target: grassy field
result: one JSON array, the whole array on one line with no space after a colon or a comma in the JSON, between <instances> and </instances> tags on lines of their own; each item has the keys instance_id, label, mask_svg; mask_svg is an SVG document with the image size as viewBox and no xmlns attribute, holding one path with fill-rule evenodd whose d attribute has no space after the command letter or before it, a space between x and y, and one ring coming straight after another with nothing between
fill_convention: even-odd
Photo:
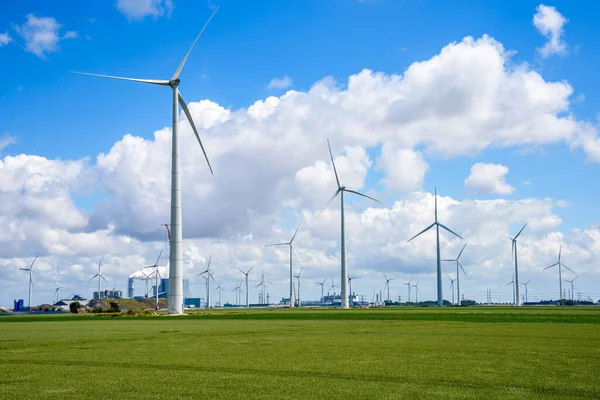
<instances>
[{"instance_id":1,"label":"grassy field","mask_svg":"<svg viewBox=\"0 0 600 400\"><path fill-rule=\"evenodd\" d=\"M196 312L188 316L135 318L66 315L60 316L0 317L0 399L20 399L112 398L119 399L214 398L311 399L332 398L426 398L461 399L600 398L600 308L498 308L335 310L243 310Z\"/></svg>"}]
</instances>

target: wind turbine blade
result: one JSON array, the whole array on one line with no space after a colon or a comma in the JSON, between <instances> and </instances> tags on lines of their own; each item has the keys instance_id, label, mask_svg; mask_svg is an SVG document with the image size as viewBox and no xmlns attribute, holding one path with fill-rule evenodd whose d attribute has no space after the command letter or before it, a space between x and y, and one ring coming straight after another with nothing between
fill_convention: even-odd
<instances>
[{"instance_id":1,"label":"wind turbine blade","mask_svg":"<svg viewBox=\"0 0 600 400\"><path fill-rule=\"evenodd\" d=\"M319 212L315 218L315 220L318 219L318 218L325 210L337 195L340 193L341 189L338 188L335 193L326 204L320 212Z\"/></svg>"},{"instance_id":2,"label":"wind turbine blade","mask_svg":"<svg viewBox=\"0 0 600 400\"><path fill-rule=\"evenodd\" d=\"M294 240L297 234L300 227L301 223L299 223L295 231L293 236L292 237L292 238L289 243L290 243L291 245Z\"/></svg>"},{"instance_id":3,"label":"wind turbine blade","mask_svg":"<svg viewBox=\"0 0 600 400\"><path fill-rule=\"evenodd\" d=\"M199 144L206 160L210 171L212 175L214 175L213 170L205 150L202 143L199 135L195 125L188 108L185 102L180 93L178 93L179 102L192 128Z\"/></svg>"},{"instance_id":4,"label":"wind turbine blade","mask_svg":"<svg viewBox=\"0 0 600 400\"><path fill-rule=\"evenodd\" d=\"M99 275L98 274L94 275L91 279L90 277L90 281L94 279Z\"/></svg>"},{"instance_id":5,"label":"wind turbine blade","mask_svg":"<svg viewBox=\"0 0 600 400\"><path fill-rule=\"evenodd\" d=\"M156 262L155 265L156 266L157 266L161 256L162 256L162 254L163 250L161 250L158 257Z\"/></svg>"},{"instance_id":6,"label":"wind turbine blade","mask_svg":"<svg viewBox=\"0 0 600 400\"><path fill-rule=\"evenodd\" d=\"M385 273L383 273L384 277L386 280L387 282L388 279Z\"/></svg>"},{"instance_id":7,"label":"wind turbine blade","mask_svg":"<svg viewBox=\"0 0 600 400\"><path fill-rule=\"evenodd\" d=\"M265 245L265 247L279 246L284 245L289 245L289 243L277 243L273 244Z\"/></svg>"},{"instance_id":8,"label":"wind turbine blade","mask_svg":"<svg viewBox=\"0 0 600 400\"><path fill-rule=\"evenodd\" d=\"M208 272L209 271L212 258L212 254L210 257L209 255L209 259L207 264L207 268L206 272Z\"/></svg>"},{"instance_id":9,"label":"wind turbine blade","mask_svg":"<svg viewBox=\"0 0 600 400\"><path fill-rule=\"evenodd\" d=\"M246 275L250 273L250 272L254 267L255 266L251 267L247 272Z\"/></svg>"},{"instance_id":10,"label":"wind turbine blade","mask_svg":"<svg viewBox=\"0 0 600 400\"><path fill-rule=\"evenodd\" d=\"M515 241L527 225L527 223L525 223L525 224L518 233L515 237L514 239Z\"/></svg>"},{"instance_id":11,"label":"wind turbine blade","mask_svg":"<svg viewBox=\"0 0 600 400\"><path fill-rule=\"evenodd\" d=\"M122 77L106 75L90 73L75 71L71 71L72 73L84 75L100 77L121 80L139 82L165 86L169 86L169 80L160 80L142 79Z\"/></svg>"},{"instance_id":12,"label":"wind turbine blade","mask_svg":"<svg viewBox=\"0 0 600 400\"><path fill-rule=\"evenodd\" d=\"M208 25L218 10L220 8L217 6L213 13L207 21L198 35L190 47L188 51L174 74L172 79L178 79L179 76L193 48Z\"/></svg>"},{"instance_id":13,"label":"wind turbine blade","mask_svg":"<svg viewBox=\"0 0 600 400\"><path fill-rule=\"evenodd\" d=\"M345 189L346 192L348 192L356 194L372 200L379 203L381 202L374 198L361 193L353 190Z\"/></svg>"},{"instance_id":14,"label":"wind turbine blade","mask_svg":"<svg viewBox=\"0 0 600 400\"><path fill-rule=\"evenodd\" d=\"M435 222L433 223L422 231L407 241L408 242L412 241L414 239L427 231L432 228L435 224Z\"/></svg>"},{"instance_id":15,"label":"wind turbine blade","mask_svg":"<svg viewBox=\"0 0 600 400\"><path fill-rule=\"evenodd\" d=\"M453 262L458 260L455 259L443 259L439 261L446 262Z\"/></svg>"},{"instance_id":16,"label":"wind turbine blade","mask_svg":"<svg viewBox=\"0 0 600 400\"><path fill-rule=\"evenodd\" d=\"M39 256L39 253L34 259L31 264L29 270L31 270L35 262Z\"/></svg>"},{"instance_id":17,"label":"wind turbine blade","mask_svg":"<svg viewBox=\"0 0 600 400\"><path fill-rule=\"evenodd\" d=\"M291 246L293 251L297 258L300 262L302 266L304 265L302 260L301 259L293 246Z\"/></svg>"},{"instance_id":18,"label":"wind turbine blade","mask_svg":"<svg viewBox=\"0 0 600 400\"><path fill-rule=\"evenodd\" d=\"M466 246L466 242L463 247L459 253L457 257L457 261L458 261Z\"/></svg>"},{"instance_id":19,"label":"wind turbine blade","mask_svg":"<svg viewBox=\"0 0 600 400\"><path fill-rule=\"evenodd\" d=\"M460 267L460 268L463 272L466 277L467 275L462 265L458 260L457 262Z\"/></svg>"},{"instance_id":20,"label":"wind turbine blade","mask_svg":"<svg viewBox=\"0 0 600 400\"><path fill-rule=\"evenodd\" d=\"M447 231L453 234L461 239L463 239L462 237L444 225L438 222L438 225Z\"/></svg>"},{"instance_id":21,"label":"wind turbine blade","mask_svg":"<svg viewBox=\"0 0 600 400\"><path fill-rule=\"evenodd\" d=\"M238 268L239 271L241 272L245 275L247 274L242 270Z\"/></svg>"},{"instance_id":22,"label":"wind turbine blade","mask_svg":"<svg viewBox=\"0 0 600 400\"><path fill-rule=\"evenodd\" d=\"M555 266L559 264L558 262L556 263L555 263L543 269L544 270L548 269Z\"/></svg>"},{"instance_id":23,"label":"wind turbine blade","mask_svg":"<svg viewBox=\"0 0 600 400\"><path fill-rule=\"evenodd\" d=\"M573 279L571 282L573 282L579 277L577 276L574 278Z\"/></svg>"},{"instance_id":24,"label":"wind turbine blade","mask_svg":"<svg viewBox=\"0 0 600 400\"><path fill-rule=\"evenodd\" d=\"M559 249L559 256L558 260L560 264L560 262L562 249L562 244Z\"/></svg>"},{"instance_id":25,"label":"wind turbine blade","mask_svg":"<svg viewBox=\"0 0 600 400\"><path fill-rule=\"evenodd\" d=\"M341 187L337 172L335 165L334 160L332 153L330 143L328 138L327 140L328 146L331 159L335 175L337 184L338 185L338 189L342 188Z\"/></svg>"},{"instance_id":26,"label":"wind turbine blade","mask_svg":"<svg viewBox=\"0 0 600 400\"><path fill-rule=\"evenodd\" d=\"M567 269L573 273L575 272L572 270L564 264L560 263L561 266Z\"/></svg>"},{"instance_id":27,"label":"wind turbine blade","mask_svg":"<svg viewBox=\"0 0 600 400\"><path fill-rule=\"evenodd\" d=\"M103 275L100 275L101 278L106 282L108 281L105 279Z\"/></svg>"}]
</instances>

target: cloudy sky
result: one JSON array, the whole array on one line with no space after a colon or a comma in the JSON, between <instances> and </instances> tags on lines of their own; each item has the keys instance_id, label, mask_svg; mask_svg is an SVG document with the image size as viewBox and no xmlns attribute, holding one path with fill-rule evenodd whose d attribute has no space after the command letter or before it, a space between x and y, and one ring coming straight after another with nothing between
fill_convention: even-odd
<instances>
[{"instance_id":1,"label":"cloudy sky","mask_svg":"<svg viewBox=\"0 0 600 400\"><path fill-rule=\"evenodd\" d=\"M194 296L204 296L202 279L196 276L212 254L216 278L226 289L224 301L236 298L231 291L244 276L237 270L256 266L251 275L251 300L256 301L261 270L272 283L268 290L274 300L287 295L288 254L285 248L265 248L265 244L289 240L297 223L303 222L295 244L304 265L301 298L317 300L321 288L313 282L332 277L339 287L339 205L336 200L318 219L314 217L337 189L325 139L330 139L342 183L379 199L381 204L348 195L346 209L349 274L357 277L352 288L368 300L384 286L383 272L392 277L390 297L407 299L407 280L420 280L419 299L435 299L435 235L432 231L407 244L406 240L433 222L434 187L438 188L440 221L462 235L465 241L442 234L442 258L453 258L467 242L462 258L467 275L460 284L466 298L484 301L489 288L495 301L511 301L511 248L509 238L527 223L519 242L520 279L529 282L529 300L557 298L558 271L541 269L555 262L562 244L564 263L574 270L576 297L600 299L600 213L596 205L600 156L599 117L600 92L597 29L598 2L468 1L335 0L267 1L250 2L226 0L197 45L181 75L181 92L188 103L216 174L211 177L185 115L181 119L184 237L184 270ZM0 14L0 69L3 79L0 106L0 305L11 306L13 298L27 298L27 274L21 270L39 253L34 272L33 304L52 301L56 281L65 295L76 293L91 297L98 261L103 255L107 286L125 290L128 275L155 260L160 250L167 248L163 224L170 222L170 92L164 88L70 74L71 70L145 78L169 79L216 3L169 0L118 0L109 2L13 2ZM455 266L447 262L442 272L455 277ZM444 297L449 300L448 278L444 276Z\"/></svg>"}]
</instances>

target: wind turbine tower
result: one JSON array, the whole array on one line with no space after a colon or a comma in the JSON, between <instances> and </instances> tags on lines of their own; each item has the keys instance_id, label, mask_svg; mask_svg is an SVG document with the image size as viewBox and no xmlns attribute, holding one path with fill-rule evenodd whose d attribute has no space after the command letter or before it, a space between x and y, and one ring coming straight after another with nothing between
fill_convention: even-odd
<instances>
[{"instance_id":1,"label":"wind turbine tower","mask_svg":"<svg viewBox=\"0 0 600 400\"><path fill-rule=\"evenodd\" d=\"M170 226L171 230L170 247L169 279L168 300L168 314L183 314L183 274L182 251L182 220L180 154L180 143L178 131L179 113L178 104L181 106L193 130L207 162L212 175L213 172L211 166L188 108L178 89L180 82L180 74L194 46L217 11L217 7L194 41L170 80L157 80L130 78L96 74L77 72L81 74L113 79L138 82L163 86L169 86L172 90L172 159L171 182L171 221Z\"/></svg>"},{"instance_id":2,"label":"wind turbine tower","mask_svg":"<svg viewBox=\"0 0 600 400\"><path fill-rule=\"evenodd\" d=\"M561 258L562 248L562 244L559 249L558 261L555 263L543 269L545 270L554 267L554 266L558 266L559 278L559 289L560 291L558 300L560 305L560 300L564 297L562 289L562 272L561 268L563 267L574 273L574 271L572 270L564 264L562 263Z\"/></svg>"},{"instance_id":3,"label":"wind turbine tower","mask_svg":"<svg viewBox=\"0 0 600 400\"><path fill-rule=\"evenodd\" d=\"M514 258L514 262L515 270L513 278L514 282L515 298L515 305L520 307L521 303L520 295L519 280L518 270L517 247L517 239L521 233L527 225L527 222L513 239L509 235L509 238L512 242L512 254Z\"/></svg>"},{"instance_id":4,"label":"wind turbine tower","mask_svg":"<svg viewBox=\"0 0 600 400\"><path fill-rule=\"evenodd\" d=\"M28 306L30 312L31 310L31 304L32 284L32 276L33 266L39 255L38 253L34 259L31 264L29 268L20 268L20 270L23 270L28 272L29 276L29 287Z\"/></svg>"},{"instance_id":5,"label":"wind turbine tower","mask_svg":"<svg viewBox=\"0 0 600 400\"><path fill-rule=\"evenodd\" d=\"M341 207L341 240L340 244L341 258L341 308L349 308L348 283L348 275L346 259L345 225L344 212L344 193L346 192L355 194L369 199L379 203L379 201L371 197L353 190L348 189L343 185L340 182L335 165L329 140L327 140L330 155L337 185L337 189L332 197L317 217L324 211L335 197L340 193Z\"/></svg>"},{"instance_id":6,"label":"wind turbine tower","mask_svg":"<svg viewBox=\"0 0 600 400\"><path fill-rule=\"evenodd\" d=\"M451 233L461 239L463 239L462 237L444 225L438 222L437 201L437 189L435 189L434 194L434 213L435 219L433 223L422 231L407 241L409 242L422 234L426 232L430 229L435 226L436 228L436 236L437 258L437 303L438 307L443 307L442 279L441 264L440 250L440 246L439 229L440 227Z\"/></svg>"},{"instance_id":7,"label":"wind turbine tower","mask_svg":"<svg viewBox=\"0 0 600 400\"><path fill-rule=\"evenodd\" d=\"M460 280L459 267L463 272L466 277L467 275L459 260L466 246L466 244L465 244L459 253L456 259L453 259L441 260L444 261L456 262L456 276L457 296L457 300L456 304L459 305L461 304L460 297Z\"/></svg>"},{"instance_id":8,"label":"wind turbine tower","mask_svg":"<svg viewBox=\"0 0 600 400\"><path fill-rule=\"evenodd\" d=\"M246 307L249 307L249 293L248 280L248 276L250 272L254 267L253 265L247 272L245 272L239 268L240 273L241 271L245 276L246 295Z\"/></svg>"},{"instance_id":9,"label":"wind turbine tower","mask_svg":"<svg viewBox=\"0 0 600 400\"><path fill-rule=\"evenodd\" d=\"M294 299L293 280L293 254L295 253L298 259L302 262L300 258L296 252L293 246L293 242L298 232L300 225L299 224L290 241L291 242L285 242L266 245L265 247L278 246L289 246L289 279L290 307L294 307L294 303L295 303Z\"/></svg>"}]
</instances>

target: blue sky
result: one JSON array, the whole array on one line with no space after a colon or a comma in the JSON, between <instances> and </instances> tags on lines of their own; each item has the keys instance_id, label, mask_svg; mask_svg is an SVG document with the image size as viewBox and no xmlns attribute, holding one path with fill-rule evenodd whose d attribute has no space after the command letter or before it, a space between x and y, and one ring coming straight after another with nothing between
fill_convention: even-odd
<instances>
[{"instance_id":1,"label":"blue sky","mask_svg":"<svg viewBox=\"0 0 600 400\"><path fill-rule=\"evenodd\" d=\"M411 64L432 59L449 43L462 41L467 35L477 39L486 33L514 53L509 62L539 73L546 82L567 82L573 89L567 111L558 114L597 126L600 100L600 84L595 77L600 65L596 17L600 12L600 3L593 1L555 1L547 3L568 19L561 35L567 51L543 57L538 50L548 41L531 22L540 1L420 1L366 0L239 1L225 0L189 59L182 75L181 93L188 103L208 99L229 110L245 110L258 100L283 95L288 89L306 93L320 79L332 76L343 91L350 76L366 68L389 75L402 75ZM115 1L80 2L66 1L60 3L23 1L6 4L0 16L0 34L6 32L12 40L0 48L0 74L4 77L0 99L0 137L14 137L14 143L0 150L2 157L29 154L62 161L89 159L88 165L95 166L97 154L106 153L128 133L152 141L154 132L170 125L170 95L167 89L74 75L68 71L83 71L132 77L169 79L200 28L211 13L212 3L174 1L172 10L161 15L134 18L119 10ZM600 216L596 203L598 188L593 183L600 170L583 147L564 141L503 147L495 143L478 152L453 156L428 152L422 143L414 149L425 152L428 169L422 181L413 188L431 193L436 185L439 193L459 201L474 199L505 199L512 202L527 198L565 200L569 206L552 209L562 219L561 232L596 226ZM506 183L514 187L513 193L484 193L476 195L463 184L475 162L507 166ZM55 50L36 55L27 49L22 34L28 13L38 18L52 17L60 26ZM389 208L407 192L398 192L381 187L385 172L372 167L364 178L364 190L376 190ZM83 195L81 188L70 192L76 206L91 214L98 210L97 202L115 198L115 191L100 189L93 196ZM289 77L293 83L287 88L268 88L271 79ZM374 165L382 148L378 146L365 147ZM312 158L327 161L326 147ZM334 140L337 155L348 143ZM291 227L289 215L280 223Z\"/></svg>"}]
</instances>

